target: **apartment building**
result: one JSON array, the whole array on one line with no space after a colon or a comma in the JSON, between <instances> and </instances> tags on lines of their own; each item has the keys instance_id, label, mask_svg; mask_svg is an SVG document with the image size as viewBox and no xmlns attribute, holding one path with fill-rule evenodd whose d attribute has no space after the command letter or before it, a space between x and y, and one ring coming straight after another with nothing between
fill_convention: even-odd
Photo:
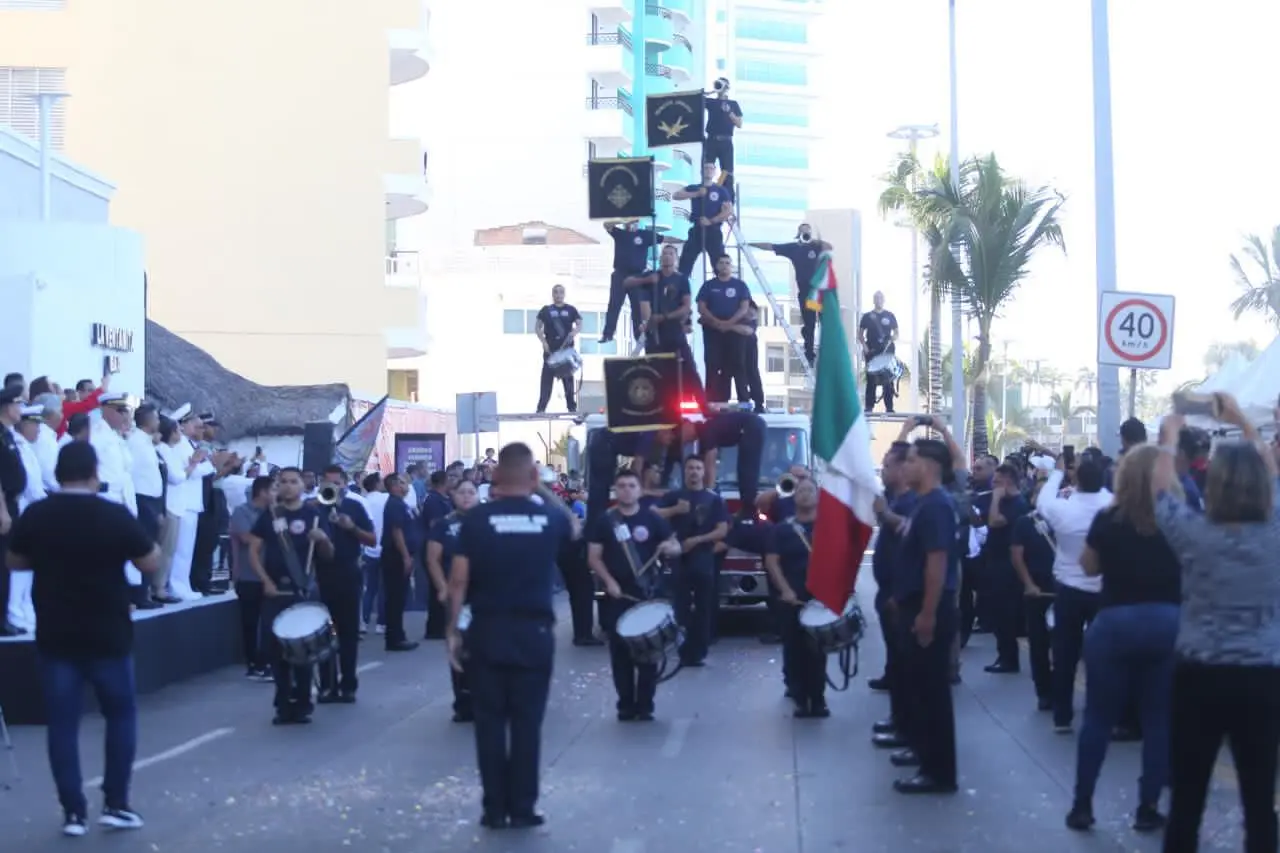
<instances>
[{"instance_id":1,"label":"apartment building","mask_svg":"<svg viewBox=\"0 0 1280 853\"><path fill-rule=\"evenodd\" d=\"M36 93L64 93L53 115L53 143L68 156L112 176L120 188L111 205L111 222L141 232L146 244L149 316L252 380L269 384L345 382L361 394L380 394L386 385L388 360L424 351L426 330L421 287L388 252L388 222L425 212L430 195L421 141L389 138L389 88L423 77L429 71L429 11L422 0L335 4L296 0L225 0L202 4L162 0L0 0L0 122L31 138L37 133Z\"/></svg>"}]
</instances>

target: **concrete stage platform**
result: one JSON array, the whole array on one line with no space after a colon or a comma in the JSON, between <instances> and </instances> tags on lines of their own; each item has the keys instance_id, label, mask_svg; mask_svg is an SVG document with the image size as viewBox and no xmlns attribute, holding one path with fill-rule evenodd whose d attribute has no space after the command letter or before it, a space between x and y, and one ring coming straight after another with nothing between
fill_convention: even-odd
<instances>
[{"instance_id":1,"label":"concrete stage platform","mask_svg":"<svg viewBox=\"0 0 1280 853\"><path fill-rule=\"evenodd\" d=\"M239 619L235 594L226 594L134 613L134 650L137 690L140 695L154 692L168 685L224 668L241 660ZM33 634L19 637L0 638L0 705L10 725L42 725L46 720ZM91 709L95 706L90 692L85 707Z\"/></svg>"}]
</instances>

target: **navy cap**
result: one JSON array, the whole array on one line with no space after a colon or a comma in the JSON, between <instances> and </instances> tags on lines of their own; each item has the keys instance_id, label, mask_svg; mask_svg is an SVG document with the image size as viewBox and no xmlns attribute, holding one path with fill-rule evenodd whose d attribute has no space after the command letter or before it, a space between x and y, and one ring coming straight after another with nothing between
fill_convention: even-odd
<instances>
[{"instance_id":1,"label":"navy cap","mask_svg":"<svg viewBox=\"0 0 1280 853\"><path fill-rule=\"evenodd\" d=\"M17 403L22 401L24 396L22 390L16 387L10 387L8 388L0 389L0 405L7 405Z\"/></svg>"}]
</instances>

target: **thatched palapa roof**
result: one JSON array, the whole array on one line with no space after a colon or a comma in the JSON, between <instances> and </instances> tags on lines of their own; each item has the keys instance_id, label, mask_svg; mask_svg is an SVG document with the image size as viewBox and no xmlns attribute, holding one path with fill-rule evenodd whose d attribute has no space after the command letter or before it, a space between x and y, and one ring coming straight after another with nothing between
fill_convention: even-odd
<instances>
[{"instance_id":1,"label":"thatched palapa roof","mask_svg":"<svg viewBox=\"0 0 1280 853\"><path fill-rule=\"evenodd\" d=\"M350 389L344 384L297 386L266 386L251 381L225 368L206 352L151 320L146 321L146 397L167 412L189 402L195 412L213 412L221 425L221 437L225 440L257 436L301 435L305 423L326 421L339 405L346 407L350 416Z\"/></svg>"}]
</instances>

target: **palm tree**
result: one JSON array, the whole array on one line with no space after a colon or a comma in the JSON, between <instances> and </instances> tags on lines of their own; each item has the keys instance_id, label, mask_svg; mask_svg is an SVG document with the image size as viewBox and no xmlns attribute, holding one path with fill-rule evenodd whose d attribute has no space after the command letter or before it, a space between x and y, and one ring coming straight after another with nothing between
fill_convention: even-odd
<instances>
[{"instance_id":1,"label":"palm tree","mask_svg":"<svg viewBox=\"0 0 1280 853\"><path fill-rule=\"evenodd\" d=\"M1079 368L1075 382L1075 388L1084 388L1086 396L1085 399L1086 404L1092 405L1094 402L1094 393L1097 383L1097 376L1095 371L1087 367Z\"/></svg>"},{"instance_id":2,"label":"palm tree","mask_svg":"<svg viewBox=\"0 0 1280 853\"><path fill-rule=\"evenodd\" d=\"M1230 304L1236 320L1246 313L1260 314L1276 328L1280 330L1280 225L1276 225L1271 234L1269 247L1259 235L1247 235L1241 251L1242 258L1234 253L1229 258L1235 282L1244 292ZM1245 266L1257 267L1262 275L1256 281L1249 273Z\"/></svg>"},{"instance_id":3,"label":"palm tree","mask_svg":"<svg viewBox=\"0 0 1280 853\"><path fill-rule=\"evenodd\" d=\"M1071 418L1094 412L1094 407L1090 405L1076 405L1072 399L1072 392L1069 391L1054 393L1050 401L1050 408L1062 421L1062 438L1065 445Z\"/></svg>"},{"instance_id":4,"label":"palm tree","mask_svg":"<svg viewBox=\"0 0 1280 853\"><path fill-rule=\"evenodd\" d=\"M993 154L984 158L971 160L967 169L961 169L958 189L930 174L925 186L916 193L927 210L936 211L932 220L942 240L932 244L928 275L934 290L958 299L978 326L978 346L975 362L976 374L984 378L990 361L993 322L1028 275L1031 256L1044 245L1066 249L1059 217L1066 198L1048 187L1032 188L1007 176ZM974 454L987 453L985 382L980 379L975 386L973 396Z\"/></svg>"},{"instance_id":5,"label":"palm tree","mask_svg":"<svg viewBox=\"0 0 1280 853\"><path fill-rule=\"evenodd\" d=\"M1206 370L1212 373L1221 368L1232 356L1239 355L1249 362L1257 358L1260 352L1258 346L1252 340L1229 343L1213 343L1207 350L1203 359Z\"/></svg>"}]
</instances>

